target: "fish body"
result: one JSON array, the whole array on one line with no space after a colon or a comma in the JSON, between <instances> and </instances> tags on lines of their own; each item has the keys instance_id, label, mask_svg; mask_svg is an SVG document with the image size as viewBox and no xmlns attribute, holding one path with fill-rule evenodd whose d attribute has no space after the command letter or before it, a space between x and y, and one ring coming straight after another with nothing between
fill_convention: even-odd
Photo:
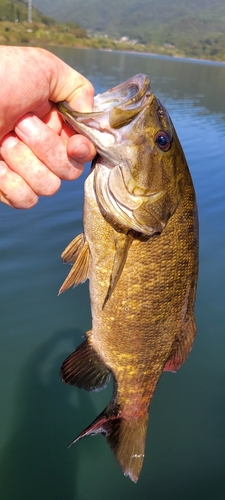
<instances>
[{"instance_id":1,"label":"fish body","mask_svg":"<svg viewBox=\"0 0 225 500\"><path fill-rule=\"evenodd\" d=\"M73 263L73 268L62 286L62 291L89 278L92 318L92 328L83 344L63 362L61 376L64 381L89 390L97 390L104 387L112 374L114 382L114 390L111 402L94 422L73 441L88 435L104 434L125 474L136 482L139 476L143 462L150 401L163 371L177 371L190 352L196 333L194 311L198 266L198 234L197 211L194 188L185 157L168 113L151 91L149 79L144 75L137 75L124 83L97 97L93 114L81 115L60 104L59 109L67 121L93 141L98 152L89 175L85 182L84 211L83 215L84 233L73 240L62 255L63 260Z\"/></svg>"}]
</instances>

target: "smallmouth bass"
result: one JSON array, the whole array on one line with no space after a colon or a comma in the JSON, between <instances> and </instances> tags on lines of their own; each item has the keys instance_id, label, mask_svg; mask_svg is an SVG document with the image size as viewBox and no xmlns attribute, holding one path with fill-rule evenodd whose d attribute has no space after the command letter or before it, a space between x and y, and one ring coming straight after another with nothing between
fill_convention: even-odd
<instances>
[{"instance_id":1,"label":"smallmouth bass","mask_svg":"<svg viewBox=\"0 0 225 500\"><path fill-rule=\"evenodd\" d=\"M65 120L75 129L88 137L96 146L97 154L85 183L83 220L84 232L73 240L62 254L62 260L74 264L59 292L89 279L92 316L92 330L86 333L86 339L64 362L61 368L61 376L64 382L91 391L105 388L112 374L114 385L113 395L109 404L89 427L84 430L71 444L88 435L104 434L125 474L133 481L137 481L143 464L149 407L156 386L163 371L177 371L187 357L192 347L196 331L194 313L198 268L198 232L197 209L194 188L184 154L169 114L152 92L147 75L139 74L108 91L96 96L93 112L84 114L72 110L65 102L58 104L58 108Z\"/></svg>"}]
</instances>

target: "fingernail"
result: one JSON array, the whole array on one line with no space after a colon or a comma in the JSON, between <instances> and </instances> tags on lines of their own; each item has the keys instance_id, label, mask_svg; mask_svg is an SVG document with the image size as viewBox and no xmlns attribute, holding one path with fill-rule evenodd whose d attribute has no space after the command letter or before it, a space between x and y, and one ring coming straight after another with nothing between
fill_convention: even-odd
<instances>
[{"instance_id":1,"label":"fingernail","mask_svg":"<svg viewBox=\"0 0 225 500\"><path fill-rule=\"evenodd\" d=\"M17 132L17 130L26 136L29 136L35 133L39 130L39 119L34 115L28 115L20 120L16 125L15 129Z\"/></svg>"},{"instance_id":2,"label":"fingernail","mask_svg":"<svg viewBox=\"0 0 225 500\"><path fill-rule=\"evenodd\" d=\"M80 144L74 151L74 157L77 159L81 159L86 157L89 153L89 148L84 144Z\"/></svg>"},{"instance_id":3,"label":"fingernail","mask_svg":"<svg viewBox=\"0 0 225 500\"><path fill-rule=\"evenodd\" d=\"M17 143L18 145L18 138L16 136L12 135L8 135L3 138L1 142L1 147L4 149L8 149L14 147Z\"/></svg>"}]
</instances>

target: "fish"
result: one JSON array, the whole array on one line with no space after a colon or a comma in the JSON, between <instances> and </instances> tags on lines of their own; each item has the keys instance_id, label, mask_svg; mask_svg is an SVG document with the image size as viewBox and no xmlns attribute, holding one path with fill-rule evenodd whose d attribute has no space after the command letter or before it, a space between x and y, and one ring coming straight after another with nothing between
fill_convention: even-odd
<instances>
[{"instance_id":1,"label":"fish","mask_svg":"<svg viewBox=\"0 0 225 500\"><path fill-rule=\"evenodd\" d=\"M198 218L196 197L192 179L183 150L168 112L152 91L149 76L139 73L126 81L95 97L93 112L81 113L71 109L65 101L58 103L58 109L67 124L90 139L96 147L97 153L84 184L83 231L70 243L62 254L62 260L73 265L59 292L89 280L89 284L92 318L92 329L86 333L84 342L63 362L60 373L64 382L89 391L97 391L106 387L111 376L113 380L113 389L111 401L95 420L73 440L72 445L85 436L104 435L125 475L134 482L138 480L143 464L150 403L163 371L176 372L186 359L192 348L196 332L194 307L195 303L198 271Z\"/></svg>"}]
</instances>

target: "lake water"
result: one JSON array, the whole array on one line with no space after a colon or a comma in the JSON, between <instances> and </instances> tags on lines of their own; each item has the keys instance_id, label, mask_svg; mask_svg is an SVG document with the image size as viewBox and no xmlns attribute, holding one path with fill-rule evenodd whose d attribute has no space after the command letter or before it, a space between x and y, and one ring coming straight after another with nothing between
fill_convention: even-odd
<instances>
[{"instance_id":1,"label":"lake water","mask_svg":"<svg viewBox=\"0 0 225 500\"><path fill-rule=\"evenodd\" d=\"M99 393L90 394L61 383L58 373L62 360L80 343L82 335L90 328L91 322L87 283L58 297L58 290L69 269L61 263L60 254L71 239L82 230L82 204L84 175L75 182L63 183L61 190L51 198L43 198L33 210L17 211L1 205L0 210L0 442L0 500L137 500L225 500L225 220L225 65L187 61L123 53L57 48L52 51L90 79L99 93L142 71L150 76L153 90L170 112L187 157L197 193L200 222L200 272L196 307L197 335L193 350L187 361L177 374L164 373L152 400L144 466L137 486L124 477L103 437L87 438L68 450L67 445L106 405L110 399L111 387Z\"/></svg>"}]
</instances>

